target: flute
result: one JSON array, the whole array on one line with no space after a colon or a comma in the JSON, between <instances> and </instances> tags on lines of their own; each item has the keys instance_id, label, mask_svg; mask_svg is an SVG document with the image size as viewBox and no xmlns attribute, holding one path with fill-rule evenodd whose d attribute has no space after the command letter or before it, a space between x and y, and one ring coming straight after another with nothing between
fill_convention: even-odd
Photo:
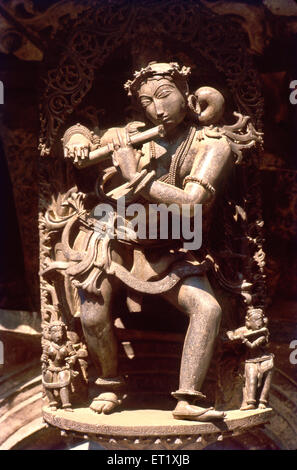
<instances>
[{"instance_id":1,"label":"flute","mask_svg":"<svg viewBox=\"0 0 297 470\"><path fill-rule=\"evenodd\" d=\"M79 160L74 163L76 167L82 168L101 162L109 158L114 150L114 146L113 143L108 143L108 144L93 151L89 153L89 157L83 160ZM157 137L165 137L165 132L163 124L155 127L142 132L140 132L130 136L130 142L132 146L148 142Z\"/></svg>"}]
</instances>

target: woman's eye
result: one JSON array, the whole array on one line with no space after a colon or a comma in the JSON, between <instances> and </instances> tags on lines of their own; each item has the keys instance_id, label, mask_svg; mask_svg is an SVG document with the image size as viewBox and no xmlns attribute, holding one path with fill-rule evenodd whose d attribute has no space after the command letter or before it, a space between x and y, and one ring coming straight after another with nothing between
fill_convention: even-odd
<instances>
[{"instance_id":1,"label":"woman's eye","mask_svg":"<svg viewBox=\"0 0 297 470\"><path fill-rule=\"evenodd\" d=\"M162 91L158 93L157 98L164 98L168 96L171 92L170 90L162 90Z\"/></svg>"},{"instance_id":2,"label":"woman's eye","mask_svg":"<svg viewBox=\"0 0 297 470\"><path fill-rule=\"evenodd\" d=\"M150 100L146 99L141 99L141 104L143 107L147 107L151 102Z\"/></svg>"}]
</instances>

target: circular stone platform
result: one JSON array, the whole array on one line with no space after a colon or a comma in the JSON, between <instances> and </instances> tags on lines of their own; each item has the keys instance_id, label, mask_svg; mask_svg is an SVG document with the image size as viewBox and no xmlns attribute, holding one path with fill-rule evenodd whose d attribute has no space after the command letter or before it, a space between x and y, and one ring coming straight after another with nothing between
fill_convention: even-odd
<instances>
[{"instance_id":1,"label":"circular stone platform","mask_svg":"<svg viewBox=\"0 0 297 470\"><path fill-rule=\"evenodd\" d=\"M149 409L117 411L109 415L97 414L88 408L76 408L72 413L60 409L53 411L48 407L43 407L43 418L48 424L60 428L64 436L77 437L99 442L104 448L117 450L122 449L202 449L214 442L233 435L242 433L253 427L264 425L272 418L272 409L240 411L236 410L227 411L225 420L207 423L173 419L171 411Z\"/></svg>"}]
</instances>

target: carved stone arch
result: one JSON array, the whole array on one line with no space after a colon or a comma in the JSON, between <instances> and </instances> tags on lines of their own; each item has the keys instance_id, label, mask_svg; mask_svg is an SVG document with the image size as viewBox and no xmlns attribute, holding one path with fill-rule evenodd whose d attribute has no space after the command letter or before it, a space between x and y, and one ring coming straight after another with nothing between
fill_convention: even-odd
<instances>
[{"instance_id":1,"label":"carved stone arch","mask_svg":"<svg viewBox=\"0 0 297 470\"><path fill-rule=\"evenodd\" d=\"M155 37L164 36L169 40L173 38L182 43L188 45L214 64L218 71L225 76L240 111L251 116L257 128L262 128L263 101L259 78L252 57L249 53L246 33L239 28L238 24L227 17L222 17L203 7L195 0L188 1L170 0L163 2L138 2L129 9L127 2L111 2L107 5L89 8L80 20L71 25L71 30L67 44L60 49L61 55L57 66L49 70L44 80L46 84L41 103L41 154L48 154L60 127L68 115L72 113L90 90L93 82L95 73L116 48L130 43L130 48L136 49L142 36L149 37L153 31ZM139 51L140 61L134 65L140 67L147 60L147 56ZM117 15L114 11L113 5L117 5ZM56 41L60 38L57 34Z\"/></svg>"}]
</instances>

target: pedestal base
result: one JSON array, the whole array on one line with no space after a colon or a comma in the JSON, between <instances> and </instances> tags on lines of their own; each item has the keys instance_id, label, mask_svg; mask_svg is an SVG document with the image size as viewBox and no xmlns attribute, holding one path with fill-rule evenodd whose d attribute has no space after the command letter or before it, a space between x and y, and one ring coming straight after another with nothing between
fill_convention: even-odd
<instances>
[{"instance_id":1,"label":"pedestal base","mask_svg":"<svg viewBox=\"0 0 297 470\"><path fill-rule=\"evenodd\" d=\"M145 449L158 450L181 450L202 449L219 440L242 433L252 428L266 424L272 416L272 409L243 411L237 410L226 411L227 415L224 420L211 423L204 423L182 420L174 420L171 411L157 410L153 409L127 410L112 413L111 415L97 414L88 408L78 408L71 412L61 410L53 411L48 407L43 407L43 418L48 424L60 428L63 435L82 438L97 442L106 449L115 450L141 450Z\"/></svg>"}]
</instances>

